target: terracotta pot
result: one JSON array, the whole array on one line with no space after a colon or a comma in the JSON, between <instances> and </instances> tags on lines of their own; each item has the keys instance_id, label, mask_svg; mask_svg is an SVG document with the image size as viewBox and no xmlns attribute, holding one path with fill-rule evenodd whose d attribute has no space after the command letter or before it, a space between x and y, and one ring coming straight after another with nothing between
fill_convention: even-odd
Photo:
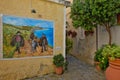
<instances>
[{"instance_id":1,"label":"terracotta pot","mask_svg":"<svg viewBox=\"0 0 120 80\"><path fill-rule=\"evenodd\" d=\"M120 59L116 59L118 60L110 61L109 62L109 66L106 70L105 74L106 76L106 80L120 80Z\"/></svg>"},{"instance_id":2,"label":"terracotta pot","mask_svg":"<svg viewBox=\"0 0 120 80\"><path fill-rule=\"evenodd\" d=\"M55 68L56 74L61 75L63 72L63 67L57 67Z\"/></svg>"},{"instance_id":3,"label":"terracotta pot","mask_svg":"<svg viewBox=\"0 0 120 80\"><path fill-rule=\"evenodd\" d=\"M97 71L101 71L100 65L99 67L100 62L96 62L94 63Z\"/></svg>"}]
</instances>

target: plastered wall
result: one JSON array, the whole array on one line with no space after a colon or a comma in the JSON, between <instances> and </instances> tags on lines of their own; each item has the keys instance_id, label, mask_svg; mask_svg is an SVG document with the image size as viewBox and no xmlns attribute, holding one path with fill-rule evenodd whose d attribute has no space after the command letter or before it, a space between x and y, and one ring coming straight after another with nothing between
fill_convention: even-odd
<instances>
[{"instance_id":1,"label":"plastered wall","mask_svg":"<svg viewBox=\"0 0 120 80\"><path fill-rule=\"evenodd\" d=\"M63 55L65 54L64 51L65 47L64 46L64 5L51 2L47 0L0 0L0 14L10 15L22 17L25 17L39 19L51 20L54 21L55 32L54 39L54 54L62 53ZM25 78L37 76L49 73L54 71L53 63L52 62L52 57L54 56L43 56L45 57L30 58L16 59L0 60L0 80L17 80ZM31 9L35 9L36 11L36 13L31 13ZM2 34L1 31L0 34ZM1 42L1 38L0 40Z\"/></svg>"},{"instance_id":2,"label":"plastered wall","mask_svg":"<svg viewBox=\"0 0 120 80\"><path fill-rule=\"evenodd\" d=\"M107 44L108 44L109 38L108 34L105 28L101 26L99 26L98 29L98 47L99 49L102 45ZM112 41L112 43L114 43L118 45L120 45L120 34L119 36L120 32L120 25L115 26L111 27Z\"/></svg>"}]
</instances>

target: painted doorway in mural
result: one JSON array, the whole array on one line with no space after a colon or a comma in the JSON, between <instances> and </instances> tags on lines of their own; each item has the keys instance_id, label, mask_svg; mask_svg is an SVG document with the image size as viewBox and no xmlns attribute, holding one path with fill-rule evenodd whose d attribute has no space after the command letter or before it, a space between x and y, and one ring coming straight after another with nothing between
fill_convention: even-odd
<instances>
[{"instance_id":1,"label":"painted doorway in mural","mask_svg":"<svg viewBox=\"0 0 120 80\"><path fill-rule=\"evenodd\" d=\"M53 21L36 19L27 18L12 16L7 15L3 15L2 17L3 31L3 58L17 58L28 57L45 56L49 56L53 55L54 41L54 23Z\"/></svg>"}]
</instances>

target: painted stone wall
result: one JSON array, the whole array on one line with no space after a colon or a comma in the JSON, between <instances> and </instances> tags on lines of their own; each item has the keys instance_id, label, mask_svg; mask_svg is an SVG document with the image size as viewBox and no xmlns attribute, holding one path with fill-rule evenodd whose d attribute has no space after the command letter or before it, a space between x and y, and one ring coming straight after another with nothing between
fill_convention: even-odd
<instances>
[{"instance_id":1,"label":"painted stone wall","mask_svg":"<svg viewBox=\"0 0 120 80\"><path fill-rule=\"evenodd\" d=\"M0 0L0 14L10 15L29 18L40 19L50 20L54 21L55 32L54 39L55 44L54 47L54 54L63 53L61 54L65 55L64 38L64 5L48 1L49 0ZM30 58L14 59L10 59L0 60L0 80L17 80L30 77L46 74L47 74L54 71L53 63L52 62L52 57L54 56L42 56L44 57ZM36 11L36 13L31 13L31 9L35 9ZM1 38L0 41L2 41ZM2 34L1 32L0 34Z\"/></svg>"}]
</instances>

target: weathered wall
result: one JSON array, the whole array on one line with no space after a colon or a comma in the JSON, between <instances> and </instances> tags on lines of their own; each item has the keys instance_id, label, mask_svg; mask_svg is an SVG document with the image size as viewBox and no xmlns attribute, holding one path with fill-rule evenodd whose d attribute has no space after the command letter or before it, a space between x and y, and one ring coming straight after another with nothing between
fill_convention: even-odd
<instances>
[{"instance_id":1,"label":"weathered wall","mask_svg":"<svg viewBox=\"0 0 120 80\"><path fill-rule=\"evenodd\" d=\"M91 36L92 35L87 36L83 39L78 39L78 36L82 33L78 33L78 29L75 29L72 24L72 20L70 18L70 8L71 7L67 8L66 17L67 15L67 20L70 26L70 27L67 28L67 30L77 31L75 32L77 32L77 36L74 38L72 38L73 42L73 48L71 52L71 54L84 61L90 64L93 64L94 60L94 53L96 50L96 30L94 30L94 34ZM67 1L71 1L71 4L73 0L69 0Z\"/></svg>"},{"instance_id":2,"label":"weathered wall","mask_svg":"<svg viewBox=\"0 0 120 80\"><path fill-rule=\"evenodd\" d=\"M64 31L64 5L59 4L55 3L45 0L32 0L32 4L31 5L31 0L0 0L0 14L10 15L22 17L25 17L39 19L51 20L54 21L55 32L54 39L55 37L54 54L63 53L64 55L64 48L65 50L64 43L64 35L63 37ZM18 80L24 78L36 76L46 74L52 72L53 72L54 69L52 61L52 56L48 57L46 57L30 58L19 59L5 60L0 60L0 80ZM31 13L31 9L35 9L36 11L36 13Z\"/></svg>"},{"instance_id":3,"label":"weathered wall","mask_svg":"<svg viewBox=\"0 0 120 80\"><path fill-rule=\"evenodd\" d=\"M40 75L46 74L52 72L53 72L53 67L51 61L52 63L52 59L50 58L35 58L31 59L26 59L10 60L1 60L0 63L0 80L18 80L24 78L28 78Z\"/></svg>"},{"instance_id":4,"label":"weathered wall","mask_svg":"<svg viewBox=\"0 0 120 80\"><path fill-rule=\"evenodd\" d=\"M93 32L95 33L91 35L91 34L87 36L86 35L84 39L78 39L78 37L74 38L73 39L74 44L73 45L72 54L79 59L84 61L85 62L93 65L94 63L94 53L96 50L96 31ZM81 34L79 33L77 33L77 36Z\"/></svg>"},{"instance_id":5,"label":"weathered wall","mask_svg":"<svg viewBox=\"0 0 120 80\"><path fill-rule=\"evenodd\" d=\"M98 28L98 47L99 49L102 45L107 44L108 44L109 39L108 34L104 27L100 26ZM114 43L118 45L120 45L120 34L119 36L120 32L120 29L119 24L118 26L112 27L111 26L112 39L112 43Z\"/></svg>"}]
</instances>

